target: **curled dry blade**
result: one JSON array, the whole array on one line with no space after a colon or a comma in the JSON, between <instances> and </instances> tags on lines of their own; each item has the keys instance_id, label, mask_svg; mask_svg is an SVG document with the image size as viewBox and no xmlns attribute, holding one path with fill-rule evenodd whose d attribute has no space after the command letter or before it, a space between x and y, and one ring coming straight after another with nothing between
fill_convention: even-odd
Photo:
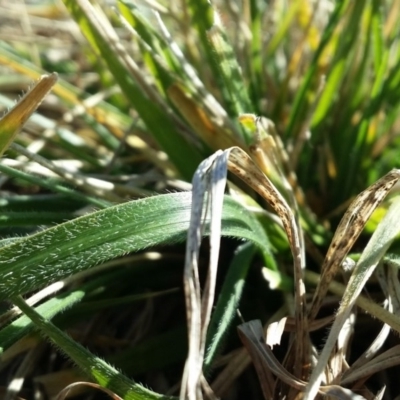
<instances>
[{"instance_id":1,"label":"curled dry blade","mask_svg":"<svg viewBox=\"0 0 400 400\"><path fill-rule=\"evenodd\" d=\"M210 204L220 201L222 208L223 188L225 181L227 168L246 182L255 190L262 195L280 217L289 239L294 259L296 290L296 322L297 338L303 338L295 341L296 350L294 373L302 376L302 367L308 357L307 346L308 342L304 297L305 293L302 275L303 261L303 251L300 238L299 228L290 207L280 193L246 153L238 147L233 147L223 152L218 152L202 163L196 172L193 182L193 193L192 214L188 237L185 267L185 289L188 317L189 333L189 352L182 381L181 398L189 398L196 399L201 397L201 368L204 355L204 347L205 333L207 329L210 309L205 304L212 305L212 296L207 300L207 287L210 291L209 295L213 294L214 279L210 280L201 295L198 279L197 262L202 233L203 208L206 193L210 194ZM209 186L212 180L220 186L219 195L213 194L215 184ZM210 173L215 167L215 171L222 171L215 174L215 179L209 179ZM211 221L218 220L218 215L210 216ZM214 243L219 242L218 237L210 241ZM215 269L210 266L210 270L215 276ZM215 261L216 257L211 257ZM204 311L206 307L208 311Z\"/></svg>"},{"instance_id":2,"label":"curled dry blade","mask_svg":"<svg viewBox=\"0 0 400 400\"><path fill-rule=\"evenodd\" d=\"M315 318L326 294L330 283L338 271L340 266L364 228L366 223L375 209L377 208L400 177L400 170L394 169L369 187L357 196L348 209L342 219L336 231L327 253L326 257L322 266L321 277L314 296L309 314L310 321Z\"/></svg>"},{"instance_id":3,"label":"curled dry blade","mask_svg":"<svg viewBox=\"0 0 400 400\"><path fill-rule=\"evenodd\" d=\"M300 228L290 207L284 198L268 178L242 149L235 147L231 148L228 163L228 169L244 181L265 199L281 219L289 241L294 261L295 301L295 315L297 338L295 342L295 358L294 371L295 375L300 377L304 375L303 366L307 364L309 343L307 322L305 308L305 288L303 280L303 252Z\"/></svg>"}]
</instances>

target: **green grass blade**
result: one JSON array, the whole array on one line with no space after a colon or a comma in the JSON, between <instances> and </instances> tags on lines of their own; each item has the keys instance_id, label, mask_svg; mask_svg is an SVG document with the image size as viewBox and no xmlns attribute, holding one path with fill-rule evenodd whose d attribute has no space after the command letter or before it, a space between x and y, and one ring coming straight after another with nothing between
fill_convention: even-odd
<instances>
[{"instance_id":1,"label":"green grass blade","mask_svg":"<svg viewBox=\"0 0 400 400\"><path fill-rule=\"evenodd\" d=\"M341 39L338 44L336 55L332 63L333 67L328 76L327 81L313 118L312 125L318 125L321 121L327 117L328 110L332 105L332 99L335 99L339 91L339 87L345 76L345 73L348 68L348 63L350 62L349 55L354 47L354 43L359 32L359 27L363 13L363 10L366 3L362 2L355 3L355 4L351 14L348 19L347 24L341 33Z\"/></svg>"},{"instance_id":2,"label":"green grass blade","mask_svg":"<svg viewBox=\"0 0 400 400\"><path fill-rule=\"evenodd\" d=\"M19 240L0 249L0 298L2 299L31 291L67 276L113 258L161 243L172 243L184 240L190 219L191 193L177 193L152 197L115 206L76 219ZM266 248L265 233L256 219L230 198L226 198L224 203L223 224L223 234L253 241L261 248Z\"/></svg>"},{"instance_id":3,"label":"green grass blade","mask_svg":"<svg viewBox=\"0 0 400 400\"><path fill-rule=\"evenodd\" d=\"M286 5L282 3L279 17L278 18L279 24L276 31L273 36L269 42L266 50L267 56L272 58L285 38L289 35L289 31L290 27L293 23L301 5L301 3L297 2L293 2ZM269 7L273 8L273 5L269 5ZM276 6L279 7L279 5Z\"/></svg>"},{"instance_id":4,"label":"green grass blade","mask_svg":"<svg viewBox=\"0 0 400 400\"><path fill-rule=\"evenodd\" d=\"M379 70L381 65L381 61L383 57L385 49L384 43L383 32L383 18L381 10L380 11L381 6L380 2L376 1L372 1L372 32L373 42L372 40L374 51L374 65L375 73L377 74Z\"/></svg>"},{"instance_id":5,"label":"green grass blade","mask_svg":"<svg viewBox=\"0 0 400 400\"><path fill-rule=\"evenodd\" d=\"M4 195L0 198L0 211L21 212L28 210L31 212L35 211L38 212L52 210L52 212L72 212L86 205L88 202L78 201L73 201L66 196L55 194L45 194L25 195L19 194L21 195L12 195L8 196Z\"/></svg>"},{"instance_id":6,"label":"green grass blade","mask_svg":"<svg viewBox=\"0 0 400 400\"><path fill-rule=\"evenodd\" d=\"M101 359L95 356L82 346L75 342L66 334L42 316L31 307L20 297L15 297L13 301L32 321L44 336L49 337L54 344L58 347L80 367L85 373L102 386L107 388L116 393L125 400L159 400L176 399L173 397L160 395L130 380L111 366Z\"/></svg>"},{"instance_id":7,"label":"green grass blade","mask_svg":"<svg viewBox=\"0 0 400 400\"><path fill-rule=\"evenodd\" d=\"M264 53L263 42L263 36L262 23L263 13L266 6L255 0L251 0L249 3L250 11L250 21L249 23L252 34L245 60L240 60L246 65L245 67L248 72L247 74L250 80L249 91L250 101L253 106L253 112L257 114L261 114L259 101L265 96L266 79L265 78L263 60Z\"/></svg>"},{"instance_id":8,"label":"green grass blade","mask_svg":"<svg viewBox=\"0 0 400 400\"><path fill-rule=\"evenodd\" d=\"M340 149L337 154L342 155L338 169L340 174L335 185L339 190L334 191L340 195L336 198L338 202L343 201L351 195L354 184L361 174L363 169L367 167L369 163L364 160L368 160L368 155L371 151L370 149L377 134L377 129L370 130L374 118L376 118L384 103L386 102L384 89L385 85L385 81L388 69L389 55L388 49L381 56L379 68L376 73L376 76L371 89L369 103L365 109L354 140L348 140L346 147ZM351 157L343 157L343 153L351 154Z\"/></svg>"},{"instance_id":9,"label":"green grass blade","mask_svg":"<svg viewBox=\"0 0 400 400\"><path fill-rule=\"evenodd\" d=\"M314 55L310 65L292 105L292 110L287 128L286 127L285 137L292 137L294 132L295 127L304 109L306 101L306 97L318 69L318 62L324 50L330 41L334 33L334 31L340 21L341 17L348 6L349 1L340 1L337 2L334 10L330 16L329 22L324 32L319 45Z\"/></svg>"},{"instance_id":10,"label":"green grass blade","mask_svg":"<svg viewBox=\"0 0 400 400\"><path fill-rule=\"evenodd\" d=\"M141 53L144 61L165 97L167 88L184 75L181 66L168 46L164 41L159 32L154 29L154 25L147 19L142 14L138 8L130 2L123 0L118 0L118 8L122 15L137 35L137 39L141 48Z\"/></svg>"},{"instance_id":11,"label":"green grass blade","mask_svg":"<svg viewBox=\"0 0 400 400\"><path fill-rule=\"evenodd\" d=\"M166 110L161 108L160 104L149 98L143 85L144 80L139 84L128 69L125 63L134 61L131 59L122 61L115 42L111 43L111 39L107 36L106 31L110 36L111 26L102 26L102 21L95 18L96 12L87 0L72 1L68 0L62 0L73 17L78 23L83 33L95 51L99 53L122 90L140 116L159 145L168 155L182 176L189 181L202 157L195 147L179 134L177 128L173 123Z\"/></svg>"},{"instance_id":12,"label":"green grass blade","mask_svg":"<svg viewBox=\"0 0 400 400\"><path fill-rule=\"evenodd\" d=\"M201 57L198 61L204 63L210 69L210 73L220 90L225 103L229 105L229 97L225 87L223 84L218 65L214 55L214 51L209 41L207 33L213 24L213 16L214 10L211 4L206 0L190 0L187 2L191 18L190 27L195 30L202 50Z\"/></svg>"},{"instance_id":13,"label":"green grass blade","mask_svg":"<svg viewBox=\"0 0 400 400\"><path fill-rule=\"evenodd\" d=\"M214 311L210 323L207 334L207 340L206 345L207 353L204 360L204 372L206 376L210 371L213 362L221 347L236 314L237 309L244 287L247 273L252 259L255 253L255 246L249 243L246 243L237 249L233 260L230 266L227 274Z\"/></svg>"},{"instance_id":14,"label":"green grass blade","mask_svg":"<svg viewBox=\"0 0 400 400\"><path fill-rule=\"evenodd\" d=\"M72 213L52 212L17 212L8 211L0 213L0 228L3 227L30 226L34 227L38 225L52 225L56 223L60 223L74 218L76 216Z\"/></svg>"},{"instance_id":15,"label":"green grass blade","mask_svg":"<svg viewBox=\"0 0 400 400\"><path fill-rule=\"evenodd\" d=\"M53 179L45 179L34 176L7 166L0 163L0 172L2 172L6 175L13 178L20 179L29 183L51 190L69 197L74 200L92 204L98 207L104 208L110 205L108 202L80 193L61 184L57 181Z\"/></svg>"},{"instance_id":16,"label":"green grass blade","mask_svg":"<svg viewBox=\"0 0 400 400\"><path fill-rule=\"evenodd\" d=\"M68 308L81 301L85 294L84 288L68 293L60 295L47 301L43 304L37 307L36 311L46 319L50 320L56 315L64 311ZM8 348L18 340L22 338L25 335L31 332L34 327L31 320L26 316L21 316L0 331L0 355Z\"/></svg>"},{"instance_id":17,"label":"green grass blade","mask_svg":"<svg viewBox=\"0 0 400 400\"><path fill-rule=\"evenodd\" d=\"M229 100L227 106L230 116L237 117L243 113L253 112L253 108L248 95L247 90L244 85L242 73L241 69L238 63L232 47L229 42L221 22L217 13L215 11L214 16L214 23L208 32L208 37L214 50L221 79L221 82L225 88ZM247 142L249 142L249 138L247 138Z\"/></svg>"}]
</instances>

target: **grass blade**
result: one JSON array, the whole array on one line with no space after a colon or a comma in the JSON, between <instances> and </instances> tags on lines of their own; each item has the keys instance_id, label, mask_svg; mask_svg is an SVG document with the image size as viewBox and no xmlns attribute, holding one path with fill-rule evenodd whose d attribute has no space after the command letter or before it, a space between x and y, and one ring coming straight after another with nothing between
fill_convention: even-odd
<instances>
[{"instance_id":1,"label":"grass blade","mask_svg":"<svg viewBox=\"0 0 400 400\"><path fill-rule=\"evenodd\" d=\"M189 222L191 202L189 193L177 193L148 198L119 205L84 216L19 240L0 249L0 298L4 299L31 291L67 276L113 258L154 245L162 243L172 243L184 240ZM242 238L246 237L262 247L264 246L262 229L258 222L248 213L242 213L243 207L226 197L223 218L223 234Z\"/></svg>"},{"instance_id":2,"label":"grass blade","mask_svg":"<svg viewBox=\"0 0 400 400\"><path fill-rule=\"evenodd\" d=\"M323 373L335 344L339 332L350 313L355 303L357 298L368 279L372 274L379 261L381 260L396 237L400 232L399 216L400 214L400 200L398 197L388 211L384 218L378 226L363 252L352 274L343 297L337 315L317 364L311 375L309 383L306 390L304 398L308 400L314 399L319 387ZM399 326L395 327L391 326L400 332Z\"/></svg>"},{"instance_id":3,"label":"grass blade","mask_svg":"<svg viewBox=\"0 0 400 400\"><path fill-rule=\"evenodd\" d=\"M323 264L321 278L314 296L309 313L310 320L315 318L325 296L329 285L351 248L361 233L366 223L373 212L383 200L391 189L400 178L400 170L393 170L368 188L356 197L343 217L335 233Z\"/></svg>"},{"instance_id":4,"label":"grass blade","mask_svg":"<svg viewBox=\"0 0 400 400\"><path fill-rule=\"evenodd\" d=\"M74 1L68 0L62 0L72 15L79 24L83 32L96 52L100 53L121 89L140 116L162 149L168 154L172 161L183 177L189 180L202 158L199 152L187 140L177 133L177 129L166 112L157 101L149 97L150 89L146 84L138 66L134 62L127 52L118 44L119 39L112 27L101 14L99 8L95 9L89 1L83 0Z\"/></svg>"},{"instance_id":5,"label":"grass blade","mask_svg":"<svg viewBox=\"0 0 400 400\"><path fill-rule=\"evenodd\" d=\"M207 342L206 346L207 352L205 357L203 371L206 376L212 367L212 364L222 345L225 337L228 333L237 309L245 283L247 272L255 252L254 245L247 243L237 249L235 255L225 279L215 309L212 316L207 334Z\"/></svg>"},{"instance_id":6,"label":"grass blade","mask_svg":"<svg viewBox=\"0 0 400 400\"><path fill-rule=\"evenodd\" d=\"M28 119L36 109L37 109L44 98L55 84L57 80L57 74L54 73L50 75L43 75L13 108L4 116L0 120L0 157L12 142L17 134Z\"/></svg>"},{"instance_id":7,"label":"grass blade","mask_svg":"<svg viewBox=\"0 0 400 400\"><path fill-rule=\"evenodd\" d=\"M72 359L84 372L102 386L111 390L119 395L126 400L161 400L174 399L174 397L160 395L130 380L116 370L101 359L95 356L82 346L75 342L67 335L50 322L44 318L31 307L20 297L15 297L13 301L32 321L41 332L44 335L49 337L53 343Z\"/></svg>"}]
</instances>

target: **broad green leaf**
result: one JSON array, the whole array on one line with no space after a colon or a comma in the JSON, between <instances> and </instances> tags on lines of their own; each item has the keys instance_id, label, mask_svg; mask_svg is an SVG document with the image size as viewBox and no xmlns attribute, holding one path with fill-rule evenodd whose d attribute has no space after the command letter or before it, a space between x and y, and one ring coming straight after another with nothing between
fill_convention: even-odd
<instances>
[{"instance_id":1,"label":"broad green leaf","mask_svg":"<svg viewBox=\"0 0 400 400\"><path fill-rule=\"evenodd\" d=\"M190 193L177 193L157 196L122 204L84 216L19 240L0 249L0 298L3 299L28 292L110 259L162 243L172 243L184 240L189 223L191 202ZM268 249L268 242L261 226L255 218L236 202L226 197L223 215L223 234L253 241L261 248Z\"/></svg>"}]
</instances>

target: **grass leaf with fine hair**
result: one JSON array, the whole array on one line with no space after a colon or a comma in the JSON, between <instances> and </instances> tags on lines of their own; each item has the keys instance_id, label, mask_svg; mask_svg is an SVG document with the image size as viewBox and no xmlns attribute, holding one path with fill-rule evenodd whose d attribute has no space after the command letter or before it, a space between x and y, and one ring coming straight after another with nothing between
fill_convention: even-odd
<instances>
[{"instance_id":1,"label":"grass leaf with fine hair","mask_svg":"<svg viewBox=\"0 0 400 400\"><path fill-rule=\"evenodd\" d=\"M125 400L162 400L175 399L171 396L163 396L153 392L146 388L130 380L111 366L106 363L101 359L95 356L82 346L77 343L66 334L44 318L32 308L20 297L15 297L13 301L35 324L38 329L39 327L41 333L49 337L53 343L61 349L66 354L89 376L103 386L113 391L118 394Z\"/></svg>"},{"instance_id":2,"label":"grass leaf with fine hair","mask_svg":"<svg viewBox=\"0 0 400 400\"><path fill-rule=\"evenodd\" d=\"M191 203L189 193L178 193L148 198L119 205L95 212L21 239L7 246L0 248L0 290L2 299L31 291L61 278L91 267L97 264L130 252L141 250L162 243L172 243L183 240L188 226ZM245 237L255 242L261 247L265 246L261 227L254 218L241 214L242 206L227 197L224 210L224 226L223 233L230 236ZM32 279L25 279L30 275Z\"/></svg>"}]
</instances>

